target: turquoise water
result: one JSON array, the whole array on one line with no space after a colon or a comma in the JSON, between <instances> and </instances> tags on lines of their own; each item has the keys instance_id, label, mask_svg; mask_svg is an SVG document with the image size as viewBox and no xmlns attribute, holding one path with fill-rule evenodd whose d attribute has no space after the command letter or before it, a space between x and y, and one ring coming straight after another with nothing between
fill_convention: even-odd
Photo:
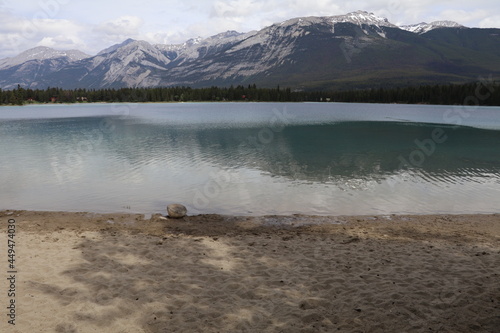
<instances>
[{"instance_id":1,"label":"turquoise water","mask_svg":"<svg viewBox=\"0 0 500 333\"><path fill-rule=\"evenodd\" d=\"M0 107L0 209L10 209L153 213L164 212L167 204L175 202L186 204L191 214L210 213L253 215L302 213L307 214L478 213L499 213L500 206L500 108L320 103L186 103L182 104L103 104Z\"/></svg>"}]
</instances>

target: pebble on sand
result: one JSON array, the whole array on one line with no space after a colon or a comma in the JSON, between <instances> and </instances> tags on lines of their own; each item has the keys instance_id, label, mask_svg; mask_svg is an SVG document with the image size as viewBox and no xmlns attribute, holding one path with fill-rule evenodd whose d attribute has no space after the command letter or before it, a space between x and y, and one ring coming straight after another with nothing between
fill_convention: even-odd
<instances>
[{"instance_id":1,"label":"pebble on sand","mask_svg":"<svg viewBox=\"0 0 500 333\"><path fill-rule=\"evenodd\" d=\"M182 218L187 215L187 211L186 207L180 204L171 204L167 206L167 212L169 217L172 218Z\"/></svg>"}]
</instances>

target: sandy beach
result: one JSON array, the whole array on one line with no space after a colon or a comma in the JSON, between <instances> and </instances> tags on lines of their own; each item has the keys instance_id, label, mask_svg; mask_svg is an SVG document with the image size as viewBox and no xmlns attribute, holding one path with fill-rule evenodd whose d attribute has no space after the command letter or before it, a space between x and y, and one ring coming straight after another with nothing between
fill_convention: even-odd
<instances>
[{"instance_id":1,"label":"sandy beach","mask_svg":"<svg viewBox=\"0 0 500 333\"><path fill-rule=\"evenodd\" d=\"M157 214L146 220L142 215L14 211L0 211L1 231L0 260L0 332L336 332L500 332L500 215L460 215L328 217L291 216L242 217L211 215L190 216L180 220L167 219ZM8 274L8 221L15 225L15 274ZM9 324L9 306L12 299L15 303L15 325ZM12 286L11 275L15 275L13 297L6 295Z\"/></svg>"}]
</instances>

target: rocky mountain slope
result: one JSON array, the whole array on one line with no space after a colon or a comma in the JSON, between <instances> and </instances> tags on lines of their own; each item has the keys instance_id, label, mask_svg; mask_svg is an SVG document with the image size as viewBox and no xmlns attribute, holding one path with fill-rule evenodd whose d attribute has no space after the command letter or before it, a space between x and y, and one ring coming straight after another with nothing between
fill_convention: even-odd
<instances>
[{"instance_id":1,"label":"rocky mountain slope","mask_svg":"<svg viewBox=\"0 0 500 333\"><path fill-rule=\"evenodd\" d=\"M259 31L244 33L230 31L207 38L192 39L183 44L171 45L153 45L147 42L130 39L106 49L91 57L79 51L61 51L40 47L26 51L16 57L0 60L0 88L9 89L19 84L24 87L39 88L54 86L69 88L143 87L184 85L196 87L216 85L223 86L254 83L260 86L287 86L297 89L354 88L444 82L461 82L475 80L481 75L500 74L500 29L471 29L454 22L444 21L399 27L371 13L357 11L346 15L326 17L309 17L297 18L274 24Z\"/></svg>"}]
</instances>

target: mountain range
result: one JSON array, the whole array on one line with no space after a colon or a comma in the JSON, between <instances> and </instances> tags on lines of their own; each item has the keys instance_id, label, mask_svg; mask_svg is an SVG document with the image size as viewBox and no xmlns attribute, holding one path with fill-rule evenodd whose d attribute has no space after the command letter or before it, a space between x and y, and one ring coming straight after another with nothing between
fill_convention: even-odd
<instances>
[{"instance_id":1,"label":"mountain range","mask_svg":"<svg viewBox=\"0 0 500 333\"><path fill-rule=\"evenodd\" d=\"M358 11L344 15L325 17L311 17L295 18L269 26L261 30L244 33L229 31L207 38L191 39L182 44L167 45L129 39L120 44L114 45L92 56L76 50L60 51L41 46L26 51L12 58L0 59L0 88L9 90L18 86L44 89L48 87L100 89L105 88L134 87L185 86L199 87L256 84L263 87L287 86L297 90L312 90L336 88L348 89L372 87L437 83L459 83L477 80L481 76L497 76L500 72L500 29L467 28L453 21L441 21L396 27L386 19L364 11Z\"/></svg>"}]
</instances>

